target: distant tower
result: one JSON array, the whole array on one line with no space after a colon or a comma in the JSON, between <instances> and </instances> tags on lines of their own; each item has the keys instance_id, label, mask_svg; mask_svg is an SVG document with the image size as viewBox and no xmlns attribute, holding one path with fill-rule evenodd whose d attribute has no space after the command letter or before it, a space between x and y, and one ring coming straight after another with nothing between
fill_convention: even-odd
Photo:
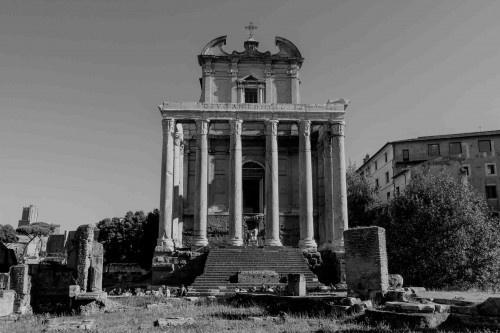
<instances>
[{"instance_id":1,"label":"distant tower","mask_svg":"<svg viewBox=\"0 0 500 333\"><path fill-rule=\"evenodd\" d=\"M22 218L23 219L19 220L18 227L30 224L38 221L38 210L36 206L32 205L31 205L27 207L23 207Z\"/></svg>"}]
</instances>

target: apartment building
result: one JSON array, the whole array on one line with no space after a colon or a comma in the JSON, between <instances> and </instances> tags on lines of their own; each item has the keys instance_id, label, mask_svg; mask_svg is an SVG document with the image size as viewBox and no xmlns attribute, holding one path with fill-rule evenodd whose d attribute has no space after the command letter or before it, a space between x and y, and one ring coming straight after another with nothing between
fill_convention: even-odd
<instances>
[{"instance_id":1,"label":"apartment building","mask_svg":"<svg viewBox=\"0 0 500 333\"><path fill-rule=\"evenodd\" d=\"M498 168L500 164L500 130L418 137L417 138L388 142L373 155L365 158L362 166L358 168L357 173L369 176L379 189L380 200L388 200L404 188L411 177L411 172L419 168L426 168L434 172L446 169L458 177L466 177L467 181L479 191L484 194L490 209L497 215L500 209L499 195L500 175Z\"/></svg>"}]
</instances>

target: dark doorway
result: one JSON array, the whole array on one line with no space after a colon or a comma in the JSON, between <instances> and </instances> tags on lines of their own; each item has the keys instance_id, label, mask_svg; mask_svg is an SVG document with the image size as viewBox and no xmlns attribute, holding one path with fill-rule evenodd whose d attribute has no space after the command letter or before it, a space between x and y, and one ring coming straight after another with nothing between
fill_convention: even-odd
<instances>
[{"instance_id":1,"label":"dark doorway","mask_svg":"<svg viewBox=\"0 0 500 333\"><path fill-rule=\"evenodd\" d=\"M261 179L257 178L249 178L243 180L243 211L246 215L246 213L261 213L260 208L260 187Z\"/></svg>"},{"instance_id":2,"label":"dark doorway","mask_svg":"<svg viewBox=\"0 0 500 333\"><path fill-rule=\"evenodd\" d=\"M258 214L264 212L264 168L259 164L255 162L247 162L243 164L243 214Z\"/></svg>"}]
</instances>

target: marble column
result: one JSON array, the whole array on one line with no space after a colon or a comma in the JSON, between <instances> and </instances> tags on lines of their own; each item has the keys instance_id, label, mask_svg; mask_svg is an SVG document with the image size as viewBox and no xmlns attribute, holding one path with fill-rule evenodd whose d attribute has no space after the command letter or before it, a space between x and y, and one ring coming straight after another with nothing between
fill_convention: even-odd
<instances>
[{"instance_id":1,"label":"marble column","mask_svg":"<svg viewBox=\"0 0 500 333\"><path fill-rule=\"evenodd\" d=\"M332 146L332 177L334 186L333 193L333 203L334 233L333 245L337 248L343 248L344 245L343 232L348 229L347 193L345 157L344 136L345 122L340 122L331 124Z\"/></svg>"},{"instance_id":2,"label":"marble column","mask_svg":"<svg viewBox=\"0 0 500 333\"><path fill-rule=\"evenodd\" d=\"M179 242L179 230L180 208L180 188L181 178L183 178L183 172L181 168L181 163L182 155L180 155L181 147L183 140L183 126L179 122L176 126L174 144L173 187L173 209L172 232L172 236L175 246L178 247L182 245Z\"/></svg>"},{"instance_id":3,"label":"marble column","mask_svg":"<svg viewBox=\"0 0 500 333\"><path fill-rule=\"evenodd\" d=\"M265 122L266 146L265 171L265 193L266 207L265 211L266 223L266 236L265 245L270 246L281 246L282 244L280 240L279 207L279 191L278 180L279 176L278 163L278 153L277 134L278 120L269 120Z\"/></svg>"},{"instance_id":4,"label":"marble column","mask_svg":"<svg viewBox=\"0 0 500 333\"><path fill-rule=\"evenodd\" d=\"M299 194L300 216L300 236L299 247L302 249L308 249L315 250L317 245L314 239L313 208L312 168L310 139L311 121L309 120L303 120L299 122Z\"/></svg>"},{"instance_id":5,"label":"marble column","mask_svg":"<svg viewBox=\"0 0 500 333\"><path fill-rule=\"evenodd\" d=\"M229 180L229 234L228 245L243 246L242 225L243 212L242 197L242 145L241 140L242 120L230 120L230 151Z\"/></svg>"},{"instance_id":6,"label":"marble column","mask_svg":"<svg viewBox=\"0 0 500 333\"><path fill-rule=\"evenodd\" d=\"M334 187L332 169L332 140L330 130L330 128L327 128L324 133L323 138L323 148L324 192L324 201L325 203L324 208L325 212L324 217L325 232L323 245L327 246L332 244L334 239L334 235L333 190Z\"/></svg>"},{"instance_id":7,"label":"marble column","mask_svg":"<svg viewBox=\"0 0 500 333\"><path fill-rule=\"evenodd\" d=\"M194 220L194 224L193 228L194 236L192 242L192 246L204 246L208 245L207 234L208 200L207 202L208 176L208 138L209 120L205 119L196 120L196 129L197 133L196 146L195 184Z\"/></svg>"},{"instance_id":8,"label":"marble column","mask_svg":"<svg viewBox=\"0 0 500 333\"><path fill-rule=\"evenodd\" d=\"M177 238L180 246L182 247L183 241L183 233L184 211L184 204L185 200L184 187L185 172L187 175L187 170L184 170L184 142L182 139L179 149L179 182L178 205L179 212L178 231Z\"/></svg>"},{"instance_id":9,"label":"marble column","mask_svg":"<svg viewBox=\"0 0 500 333\"><path fill-rule=\"evenodd\" d=\"M175 120L171 118L162 119L163 135L162 155L161 178L160 209L159 220L159 230L156 251L174 251L174 244L172 238L172 219L173 197L173 186L174 136Z\"/></svg>"}]
</instances>

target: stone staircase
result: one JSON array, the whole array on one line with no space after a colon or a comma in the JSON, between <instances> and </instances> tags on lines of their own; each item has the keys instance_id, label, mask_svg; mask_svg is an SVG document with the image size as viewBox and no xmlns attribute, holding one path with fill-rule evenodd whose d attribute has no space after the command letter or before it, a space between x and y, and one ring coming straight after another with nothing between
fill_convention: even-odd
<instances>
[{"instance_id":1,"label":"stone staircase","mask_svg":"<svg viewBox=\"0 0 500 333\"><path fill-rule=\"evenodd\" d=\"M282 277L286 277L292 273L304 275L306 279L307 289L312 289L320 285L317 278L309 268L307 262L300 249L287 247L268 247L264 248L254 247L232 247L228 248L220 248L210 249L203 274L197 277L194 282L188 289L190 295L218 295L229 293L234 293L235 287L248 289L252 287L261 288L261 283L237 283L237 274L241 271L274 271ZM271 286L286 286L287 282L281 279L280 283L265 284Z\"/></svg>"}]
</instances>

